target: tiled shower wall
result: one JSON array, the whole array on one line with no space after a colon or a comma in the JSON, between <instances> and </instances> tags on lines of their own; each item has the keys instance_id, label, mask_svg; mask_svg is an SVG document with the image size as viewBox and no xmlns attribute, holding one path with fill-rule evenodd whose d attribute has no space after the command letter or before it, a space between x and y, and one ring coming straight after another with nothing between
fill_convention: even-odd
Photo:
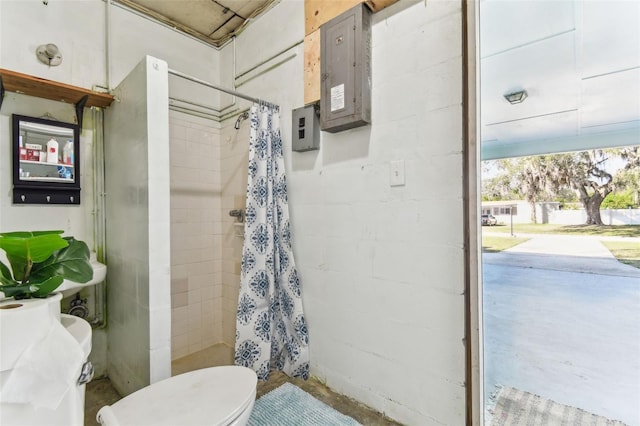
<instances>
[{"instance_id":1,"label":"tiled shower wall","mask_svg":"<svg viewBox=\"0 0 640 426\"><path fill-rule=\"evenodd\" d=\"M220 131L212 121L171 111L170 119L171 203L171 293L172 315L172 360L187 355L222 341L222 247L221 196L222 186L220 164Z\"/></svg>"},{"instance_id":2,"label":"tiled shower wall","mask_svg":"<svg viewBox=\"0 0 640 426\"><path fill-rule=\"evenodd\" d=\"M236 315L238 297L240 282L240 267L243 239L241 226L239 230L234 226L235 218L229 216L228 211L232 209L245 208L249 138L249 120L241 122L240 130L236 130L233 125L227 125L221 130L222 138L221 150L222 176L223 183L222 198L223 250L224 258L222 266L222 327L223 343L233 347L235 343Z\"/></svg>"}]
</instances>

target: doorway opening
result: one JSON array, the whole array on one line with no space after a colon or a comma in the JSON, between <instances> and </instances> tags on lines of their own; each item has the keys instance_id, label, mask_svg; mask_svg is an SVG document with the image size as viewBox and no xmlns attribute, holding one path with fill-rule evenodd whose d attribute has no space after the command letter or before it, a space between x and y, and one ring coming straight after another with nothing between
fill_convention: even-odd
<instances>
[{"instance_id":1,"label":"doorway opening","mask_svg":"<svg viewBox=\"0 0 640 426\"><path fill-rule=\"evenodd\" d=\"M492 416L508 417L505 405L516 409L536 406L542 410L529 412L528 420L554 425L554 414L560 410L558 425L591 414L629 424L640 424L640 410L635 402L640 398L640 271L634 263L634 247L640 247L640 221L636 220L638 180L622 189L620 172L637 173L640 163L620 151L637 152L640 139L640 104L635 93L640 92L640 4L622 1L508 2L488 0L479 4L480 86L480 129L482 167L482 339L485 424L491 424ZM594 161L591 170L606 173L590 177L586 196L575 179L588 156ZM597 195L594 191L608 180L607 173L611 175L611 191Z\"/></svg>"},{"instance_id":2,"label":"doorway opening","mask_svg":"<svg viewBox=\"0 0 640 426\"><path fill-rule=\"evenodd\" d=\"M640 169L639 149L635 147L517 158L485 162L482 213L494 220L485 220L482 227L484 369L485 403L489 408L487 419L497 412L503 415L505 406L523 408L530 405L533 416L549 415L555 409L558 413L573 412L575 416L591 414L636 425L640 419L636 402L640 397L640 317L640 205L638 201ZM580 200L580 178L585 186L590 182L591 198ZM606 194L592 218L589 213L589 208L599 194ZM599 160L603 168L587 168L579 161L588 162L590 158ZM577 173L590 169L596 174L589 180ZM610 160L604 161L599 155L606 155ZM597 218L600 224L589 224Z\"/></svg>"}]
</instances>

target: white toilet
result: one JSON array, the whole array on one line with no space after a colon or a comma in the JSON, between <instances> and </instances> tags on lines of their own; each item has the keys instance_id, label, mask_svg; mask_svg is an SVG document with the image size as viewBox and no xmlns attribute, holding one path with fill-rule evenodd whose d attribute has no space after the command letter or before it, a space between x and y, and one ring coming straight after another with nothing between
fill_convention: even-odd
<instances>
[{"instance_id":1,"label":"white toilet","mask_svg":"<svg viewBox=\"0 0 640 426\"><path fill-rule=\"evenodd\" d=\"M137 391L109 406L102 407L97 414L97 421L105 426L182 425L242 426L247 423L255 402L257 379L256 373L249 368L236 366L220 366L193 371L162 380Z\"/></svg>"}]
</instances>

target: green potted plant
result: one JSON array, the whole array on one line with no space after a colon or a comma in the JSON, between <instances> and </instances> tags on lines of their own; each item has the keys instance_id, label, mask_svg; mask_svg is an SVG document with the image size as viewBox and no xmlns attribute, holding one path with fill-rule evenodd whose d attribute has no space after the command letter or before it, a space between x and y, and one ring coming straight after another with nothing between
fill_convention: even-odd
<instances>
[{"instance_id":1,"label":"green potted plant","mask_svg":"<svg viewBox=\"0 0 640 426\"><path fill-rule=\"evenodd\" d=\"M4 250L11 268L0 261L0 289L6 297L12 297L16 300L30 298L42 298L46 297L57 289L65 279L84 284L93 278L93 270L89 262L90 253L86 244L71 237L61 237L63 231L56 230L52 231L17 232L0 233L0 249Z\"/></svg>"}]
</instances>

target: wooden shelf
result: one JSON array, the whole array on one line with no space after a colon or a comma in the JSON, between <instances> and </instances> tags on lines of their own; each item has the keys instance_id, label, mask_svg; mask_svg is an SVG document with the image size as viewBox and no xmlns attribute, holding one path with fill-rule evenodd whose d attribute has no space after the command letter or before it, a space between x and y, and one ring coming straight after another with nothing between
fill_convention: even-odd
<instances>
[{"instance_id":1,"label":"wooden shelf","mask_svg":"<svg viewBox=\"0 0 640 426\"><path fill-rule=\"evenodd\" d=\"M114 97L109 94L96 92L86 89L17 72L0 68L0 74L2 81L5 90L57 101L69 103L75 105L87 94L88 98L85 107L107 107L113 102Z\"/></svg>"}]
</instances>

